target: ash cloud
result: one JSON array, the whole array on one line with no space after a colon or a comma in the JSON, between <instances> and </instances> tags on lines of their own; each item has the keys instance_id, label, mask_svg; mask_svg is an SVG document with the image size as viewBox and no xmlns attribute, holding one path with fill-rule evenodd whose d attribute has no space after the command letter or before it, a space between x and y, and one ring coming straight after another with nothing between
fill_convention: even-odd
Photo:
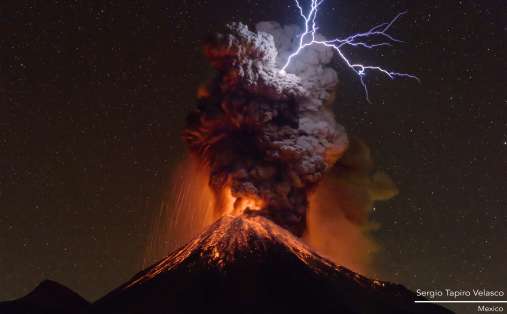
<instances>
[{"instance_id":1,"label":"ash cloud","mask_svg":"<svg viewBox=\"0 0 507 314\"><path fill-rule=\"evenodd\" d=\"M321 253L335 262L346 266L359 273L373 275L372 268L373 257L380 247L370 233L380 227L375 223L370 221L369 216L375 202L387 200L395 196L398 192L396 185L385 172L377 170L369 147L363 141L351 136L347 151L328 173L313 193L308 218L308 229L304 236L304 240Z\"/></svg>"},{"instance_id":2,"label":"ash cloud","mask_svg":"<svg viewBox=\"0 0 507 314\"><path fill-rule=\"evenodd\" d=\"M301 236L306 229L306 217L309 204L309 196L327 172L343 154L348 145L348 137L343 127L337 123L329 107L334 97L334 89L338 81L336 73L329 65L334 53L328 48L320 46L310 47L297 57L287 70L287 74L280 73L280 68L290 52L294 51L296 36L300 30L293 26L284 27L272 22L258 23L256 33L241 23L229 24L223 33L217 34L206 43L204 52L217 72L216 77L199 89L197 109L190 114L184 136L192 153L207 163L210 169L210 185L216 198L216 211L224 210L228 190L235 199L234 207L240 207L248 200L254 199L262 205L260 210L278 224Z\"/></svg>"},{"instance_id":3,"label":"ash cloud","mask_svg":"<svg viewBox=\"0 0 507 314\"><path fill-rule=\"evenodd\" d=\"M327 99L330 101L334 100L333 94L338 81L338 77L336 72L333 68L329 66L334 56L334 50L328 47L321 45L317 45L308 47L301 51L296 58L294 58L287 69L287 72L295 74L301 78L301 82L305 88L313 93L312 97L320 99ZM300 27L293 25L282 26L276 22L261 22L256 25L257 31L267 33L273 36L278 53L276 60L276 64L280 66L284 65L288 58L298 47L298 37L303 31ZM316 40L326 40L321 34L316 34Z\"/></svg>"}]
</instances>

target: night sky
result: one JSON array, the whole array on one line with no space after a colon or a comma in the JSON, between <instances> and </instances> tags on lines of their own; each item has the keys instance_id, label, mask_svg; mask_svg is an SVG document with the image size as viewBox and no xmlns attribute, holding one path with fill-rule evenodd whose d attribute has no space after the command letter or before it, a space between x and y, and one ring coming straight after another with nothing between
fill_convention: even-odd
<instances>
[{"instance_id":1,"label":"night sky","mask_svg":"<svg viewBox=\"0 0 507 314\"><path fill-rule=\"evenodd\" d=\"M275 20L284 24L301 22L291 0L237 1L100 1L8 1L0 3L0 226L0 301L24 295L45 278L54 279L93 301L141 270L152 217L159 208L173 166L185 151L179 135L186 115L194 103L196 88L211 72L200 50L203 39L229 22L238 20L251 25L263 20ZM389 173L400 188L400 196L377 206L371 217L382 225L375 235L382 247L376 265L379 278L401 283L411 288L506 289L507 233L507 103L506 72L507 1L470 1L359 1L327 0L321 12L320 31L326 35L344 35L367 29L405 10L409 11L392 29L392 33L407 42L379 54L352 54L358 61L368 60L420 76L422 84L409 80L389 81L373 75L369 81L372 104L366 102L357 78L341 66L339 90L335 106L338 121L352 134L364 139L371 147L378 166Z\"/></svg>"}]
</instances>

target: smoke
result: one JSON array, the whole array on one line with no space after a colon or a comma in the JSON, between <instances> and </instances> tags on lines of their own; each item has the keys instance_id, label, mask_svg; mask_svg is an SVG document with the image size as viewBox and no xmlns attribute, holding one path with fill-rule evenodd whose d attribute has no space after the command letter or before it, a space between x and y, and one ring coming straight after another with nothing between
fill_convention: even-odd
<instances>
[{"instance_id":1,"label":"smoke","mask_svg":"<svg viewBox=\"0 0 507 314\"><path fill-rule=\"evenodd\" d=\"M373 254L378 250L378 245L369 234L379 226L368 220L375 201L388 199L397 194L397 189L389 177L381 171L376 171L370 149L361 141L353 137L349 139L343 127L336 123L330 107L334 100L334 91L338 82L337 75L330 65L334 51L320 45L308 47L292 61L285 74L280 73L280 68L297 46L296 37L302 30L296 26L281 26L275 22L261 22L256 27L256 33L239 23L228 25L224 33L213 36L205 45L205 53L218 74L213 79L199 88L196 109L189 115L184 135L192 156L181 163L173 175L172 188L155 221L152 238L147 251L147 263L153 262L188 241L224 214L238 214L246 210L258 210L298 236L328 258L357 272L365 274L370 271Z\"/></svg>"},{"instance_id":2,"label":"smoke","mask_svg":"<svg viewBox=\"0 0 507 314\"><path fill-rule=\"evenodd\" d=\"M295 40L298 29L293 26L282 28L278 23L264 22L257 25L257 32L253 32L240 22L227 25L225 32L212 37L205 46L205 53L217 73L216 77L199 89L197 108L189 115L184 137L192 153L208 165L210 171L209 184L215 199L215 212L240 212L246 210L259 210L280 225L301 236L306 229L307 214L310 194L348 147L347 134L342 126L336 123L329 106L333 99L337 78L336 72L329 66L333 53L330 48L319 46L307 48L287 70L287 74L280 72L280 68L288 54L296 45Z\"/></svg>"},{"instance_id":3,"label":"smoke","mask_svg":"<svg viewBox=\"0 0 507 314\"><path fill-rule=\"evenodd\" d=\"M334 99L334 92L338 81L337 72L329 65L335 56L335 52L332 48L321 45L314 45L306 48L295 58L292 61L286 70L287 72L296 74L301 79L301 83L307 91L311 92L311 97L318 100L331 103ZM256 25L257 31L267 33L272 35L278 52L276 59L276 65L282 66L293 52L297 49L298 45L297 37L304 31L298 26L294 25L282 26L276 22L261 22ZM325 38L317 33L315 37L316 40L325 40Z\"/></svg>"},{"instance_id":4,"label":"smoke","mask_svg":"<svg viewBox=\"0 0 507 314\"><path fill-rule=\"evenodd\" d=\"M355 271L366 274L371 270L374 253L378 251L379 247L372 237L370 231L376 230L379 226L369 220L369 213L374 207L376 201L388 200L397 194L398 190L388 175L381 171L376 171L370 150L366 144L356 138L352 137L347 151L329 172L311 197L311 206L308 216L308 229L303 239L318 251L338 264L345 265Z\"/></svg>"}]
</instances>

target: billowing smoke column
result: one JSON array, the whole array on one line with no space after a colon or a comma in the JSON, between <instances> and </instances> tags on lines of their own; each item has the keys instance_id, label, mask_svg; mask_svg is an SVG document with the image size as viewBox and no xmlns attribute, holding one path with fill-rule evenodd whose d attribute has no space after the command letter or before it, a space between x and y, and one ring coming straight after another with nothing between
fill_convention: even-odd
<instances>
[{"instance_id":1,"label":"billowing smoke column","mask_svg":"<svg viewBox=\"0 0 507 314\"><path fill-rule=\"evenodd\" d=\"M309 194L345 151L349 142L344 128L336 123L329 106L333 99L333 90L337 82L336 72L328 66L333 56L333 49L322 46L308 47L291 65L287 75L279 69L292 47L298 28L294 27L281 28L277 23L259 23L257 33L240 23L234 23L227 26L225 32L215 36L205 45L205 53L218 73L215 78L199 89L197 109L189 115L184 137L192 153L208 165L210 172L209 184L215 196L215 209L220 212L241 212L245 210L259 210L280 225L301 236L305 230Z\"/></svg>"}]
</instances>

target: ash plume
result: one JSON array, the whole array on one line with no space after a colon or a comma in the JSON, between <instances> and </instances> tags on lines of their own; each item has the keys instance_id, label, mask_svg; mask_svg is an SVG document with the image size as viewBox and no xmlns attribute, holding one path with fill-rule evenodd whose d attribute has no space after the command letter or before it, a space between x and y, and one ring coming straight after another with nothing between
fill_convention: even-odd
<instances>
[{"instance_id":1,"label":"ash plume","mask_svg":"<svg viewBox=\"0 0 507 314\"><path fill-rule=\"evenodd\" d=\"M376 169L372 155L368 146L362 141L354 137L350 137L349 145L346 152L328 173L311 196L311 206L308 217L308 229L303 239L321 254L329 258L338 264L345 265L357 272L373 275L375 271L373 263L374 256L379 250L379 245L370 234L380 226L370 220L370 213L373 209L376 202L390 199L399 193L397 187L388 175L384 172Z\"/></svg>"},{"instance_id":2,"label":"ash plume","mask_svg":"<svg viewBox=\"0 0 507 314\"><path fill-rule=\"evenodd\" d=\"M297 27L282 28L278 23L265 22L257 25L257 32L249 30L246 25L239 23L229 24L223 33L217 34L205 44L205 53L217 73L216 77L199 89L197 109L189 115L184 135L191 152L208 165L210 173L209 184L215 196L215 210L220 212L250 210L259 210L272 220L301 237L306 228L306 217L309 204L309 194L314 190L325 174L344 153L348 145L348 137L343 127L336 122L329 106L333 99L338 74L329 66L334 54L330 48L320 46L310 47L288 69L290 73L280 72L280 65L294 44ZM229 199L233 201L232 208L226 208Z\"/></svg>"}]
</instances>

